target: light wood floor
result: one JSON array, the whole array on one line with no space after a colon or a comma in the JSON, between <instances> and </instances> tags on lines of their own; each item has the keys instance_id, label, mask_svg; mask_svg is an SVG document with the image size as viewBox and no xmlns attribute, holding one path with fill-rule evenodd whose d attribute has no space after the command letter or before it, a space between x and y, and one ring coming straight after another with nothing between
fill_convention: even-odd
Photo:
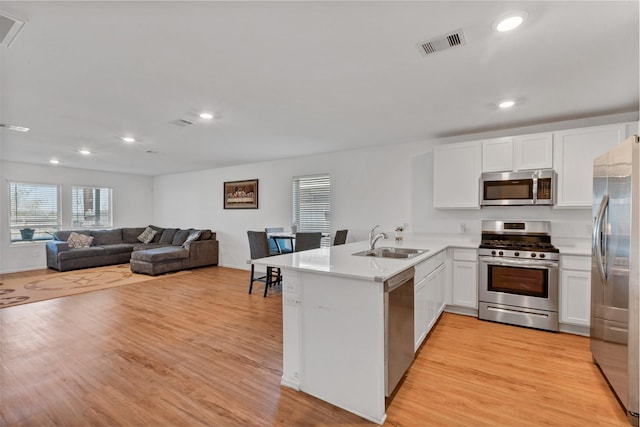
<instances>
[{"instance_id":1,"label":"light wood floor","mask_svg":"<svg viewBox=\"0 0 640 427\"><path fill-rule=\"evenodd\" d=\"M191 274L8 308L0 309L1 340L0 425L102 426L107 425L170 426L374 425L362 419L310 396L280 386L282 362L281 298L277 292L262 298L262 284L256 283L253 296L247 294L248 271L214 267L193 270ZM445 314L419 353L398 393L388 406L388 426L628 426L624 413L596 367L592 364L587 338L563 334L556 334L480 321L471 317ZM38 271L18 275L43 274Z\"/></svg>"}]
</instances>

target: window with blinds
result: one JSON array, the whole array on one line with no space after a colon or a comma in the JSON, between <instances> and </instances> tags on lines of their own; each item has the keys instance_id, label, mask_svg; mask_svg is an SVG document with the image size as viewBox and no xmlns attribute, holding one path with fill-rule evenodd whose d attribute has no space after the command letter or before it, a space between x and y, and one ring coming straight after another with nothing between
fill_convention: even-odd
<instances>
[{"instance_id":1,"label":"window with blinds","mask_svg":"<svg viewBox=\"0 0 640 427\"><path fill-rule=\"evenodd\" d=\"M113 223L112 218L112 188L101 188L72 186L72 218L74 227L89 228L105 228L112 227Z\"/></svg>"},{"instance_id":2,"label":"window with blinds","mask_svg":"<svg viewBox=\"0 0 640 427\"><path fill-rule=\"evenodd\" d=\"M292 217L293 221L297 226L298 231L309 232L317 232L330 233L331 201L331 188L330 177L327 173L322 175L306 176L294 177L292 184ZM322 247L330 246L330 237L323 237L321 244Z\"/></svg>"},{"instance_id":3,"label":"window with blinds","mask_svg":"<svg viewBox=\"0 0 640 427\"><path fill-rule=\"evenodd\" d=\"M10 210L9 221L11 242L43 240L51 240L54 232L60 229L61 220L58 185L10 182Z\"/></svg>"}]
</instances>

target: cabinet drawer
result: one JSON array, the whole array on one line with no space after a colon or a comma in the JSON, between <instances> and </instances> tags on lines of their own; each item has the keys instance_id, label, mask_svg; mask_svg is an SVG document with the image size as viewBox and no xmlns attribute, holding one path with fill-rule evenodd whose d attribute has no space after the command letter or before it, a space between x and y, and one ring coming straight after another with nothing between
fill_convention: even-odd
<instances>
[{"instance_id":1,"label":"cabinet drawer","mask_svg":"<svg viewBox=\"0 0 640 427\"><path fill-rule=\"evenodd\" d=\"M563 255L561 258L561 268L564 269L576 270L589 271L591 270L591 257L587 256L581 256Z\"/></svg>"},{"instance_id":2,"label":"cabinet drawer","mask_svg":"<svg viewBox=\"0 0 640 427\"><path fill-rule=\"evenodd\" d=\"M477 258L477 251L474 249L454 249L453 254L453 259L459 261L473 261L475 262Z\"/></svg>"},{"instance_id":3,"label":"cabinet drawer","mask_svg":"<svg viewBox=\"0 0 640 427\"><path fill-rule=\"evenodd\" d=\"M433 256L426 260L415 266L414 280L416 283L421 280L425 278L436 268L438 264L437 260L437 256Z\"/></svg>"},{"instance_id":4,"label":"cabinet drawer","mask_svg":"<svg viewBox=\"0 0 640 427\"><path fill-rule=\"evenodd\" d=\"M428 259L415 266L414 280L416 283L420 280L426 277L446 261L446 250L443 250L432 256Z\"/></svg>"}]
</instances>

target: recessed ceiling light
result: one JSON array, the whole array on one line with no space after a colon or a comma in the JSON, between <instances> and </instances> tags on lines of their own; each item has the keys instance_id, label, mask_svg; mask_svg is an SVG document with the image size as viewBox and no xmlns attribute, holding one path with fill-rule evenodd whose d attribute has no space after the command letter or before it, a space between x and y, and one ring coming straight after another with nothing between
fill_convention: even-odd
<instances>
[{"instance_id":1,"label":"recessed ceiling light","mask_svg":"<svg viewBox=\"0 0 640 427\"><path fill-rule=\"evenodd\" d=\"M507 100L500 102L498 105L499 108L504 109L512 107L515 105L515 102L511 100Z\"/></svg>"},{"instance_id":2,"label":"recessed ceiling light","mask_svg":"<svg viewBox=\"0 0 640 427\"><path fill-rule=\"evenodd\" d=\"M495 31L501 32L505 32L510 31L516 28L522 24L527 17L527 13L523 11L516 11L501 16L494 21L493 27Z\"/></svg>"},{"instance_id":3,"label":"recessed ceiling light","mask_svg":"<svg viewBox=\"0 0 640 427\"><path fill-rule=\"evenodd\" d=\"M29 128L15 125L7 124L0 124L0 127L3 127L10 130L22 132L27 132L30 130Z\"/></svg>"},{"instance_id":4,"label":"recessed ceiling light","mask_svg":"<svg viewBox=\"0 0 640 427\"><path fill-rule=\"evenodd\" d=\"M124 142L131 143L136 142L136 139L132 137L123 137L121 138Z\"/></svg>"},{"instance_id":5,"label":"recessed ceiling light","mask_svg":"<svg viewBox=\"0 0 640 427\"><path fill-rule=\"evenodd\" d=\"M83 149L79 150L79 153L85 155L90 155L91 153L91 151L86 149Z\"/></svg>"},{"instance_id":6,"label":"recessed ceiling light","mask_svg":"<svg viewBox=\"0 0 640 427\"><path fill-rule=\"evenodd\" d=\"M199 117L203 119L211 119L215 116L213 114L204 112L199 114Z\"/></svg>"},{"instance_id":7,"label":"recessed ceiling light","mask_svg":"<svg viewBox=\"0 0 640 427\"><path fill-rule=\"evenodd\" d=\"M49 159L49 163L54 164L58 164L60 163L59 160L55 159L51 159L50 161Z\"/></svg>"}]
</instances>

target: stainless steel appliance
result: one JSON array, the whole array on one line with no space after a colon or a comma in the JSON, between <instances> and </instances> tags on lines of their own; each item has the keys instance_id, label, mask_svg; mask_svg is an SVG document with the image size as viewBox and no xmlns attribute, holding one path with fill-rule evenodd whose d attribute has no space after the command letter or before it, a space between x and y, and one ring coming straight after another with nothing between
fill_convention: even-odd
<instances>
[{"instance_id":1,"label":"stainless steel appliance","mask_svg":"<svg viewBox=\"0 0 640 427\"><path fill-rule=\"evenodd\" d=\"M559 251L551 244L550 229L550 221L495 221L484 220L482 224L482 239L479 249L478 290L479 306L478 317L481 319L553 331L558 331L558 309Z\"/></svg>"},{"instance_id":2,"label":"stainless steel appliance","mask_svg":"<svg viewBox=\"0 0 640 427\"><path fill-rule=\"evenodd\" d=\"M527 205L553 205L555 200L555 179L556 173L552 170L540 170L536 171L502 172L482 173L481 186L482 199L481 204L484 206Z\"/></svg>"},{"instance_id":3,"label":"stainless steel appliance","mask_svg":"<svg viewBox=\"0 0 640 427\"><path fill-rule=\"evenodd\" d=\"M391 396L397 385L413 361L414 355L414 268L412 267L387 280L384 284L385 293L384 297L385 319L385 396Z\"/></svg>"},{"instance_id":4,"label":"stainless steel appliance","mask_svg":"<svg viewBox=\"0 0 640 427\"><path fill-rule=\"evenodd\" d=\"M590 346L594 361L598 365L627 412L631 424L638 426L640 376L639 367L639 346L640 320L639 316L640 262L640 148L638 136L633 136L594 160L593 182L594 202L593 206L594 222L592 253Z\"/></svg>"}]
</instances>

